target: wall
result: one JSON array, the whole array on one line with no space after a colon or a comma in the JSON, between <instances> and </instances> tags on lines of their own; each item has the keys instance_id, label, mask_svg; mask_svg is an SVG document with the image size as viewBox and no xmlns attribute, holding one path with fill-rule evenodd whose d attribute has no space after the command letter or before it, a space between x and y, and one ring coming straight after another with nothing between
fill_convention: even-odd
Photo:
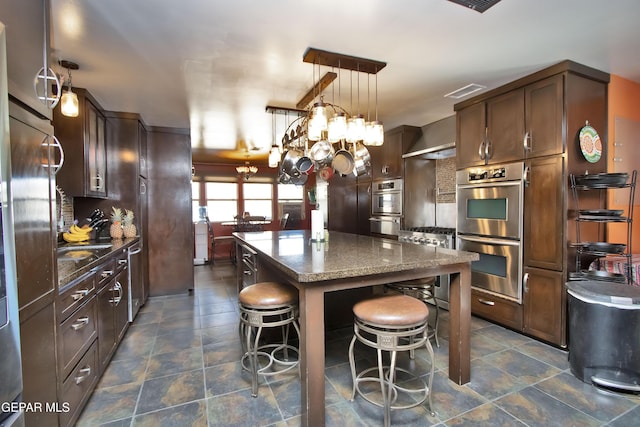
<instances>
[{"instance_id":1,"label":"wall","mask_svg":"<svg viewBox=\"0 0 640 427\"><path fill-rule=\"evenodd\" d=\"M623 78L616 75L611 75L611 79L609 87L608 130L609 139L608 144L609 149L607 163L608 161L608 171L614 171L614 166L613 157L615 152L613 144L616 140L615 127L615 121L616 117L620 117L631 120L640 122L640 84ZM632 243L633 253L640 253L640 210L638 204L640 201L638 191L636 191L635 199L636 203L633 220L634 222ZM626 225L618 224L610 224L607 229L607 240L612 243L624 243L627 239L626 230ZM608 207L611 209L624 209L626 215L627 205L615 205L612 193L608 199ZM640 149L640 138L633 143Z\"/></svg>"}]
</instances>

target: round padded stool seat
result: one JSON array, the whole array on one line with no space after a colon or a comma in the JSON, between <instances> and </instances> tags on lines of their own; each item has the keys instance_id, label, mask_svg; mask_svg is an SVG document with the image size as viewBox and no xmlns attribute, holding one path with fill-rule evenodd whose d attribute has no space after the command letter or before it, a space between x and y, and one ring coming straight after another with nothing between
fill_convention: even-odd
<instances>
[{"instance_id":1,"label":"round padded stool seat","mask_svg":"<svg viewBox=\"0 0 640 427\"><path fill-rule=\"evenodd\" d=\"M297 304L298 296L297 289L290 286L275 282L260 282L242 289L239 294L239 302L243 305L251 307L269 307L293 304Z\"/></svg>"},{"instance_id":2,"label":"round padded stool seat","mask_svg":"<svg viewBox=\"0 0 640 427\"><path fill-rule=\"evenodd\" d=\"M244 353L241 359L242 369L251 372L252 380L252 396L256 398L258 390L258 376L280 375L299 366L298 348L293 345L289 344L289 326L293 325L299 340L300 332L297 321L298 313L298 290L291 286L275 282L260 282L243 288L239 293L239 303L240 317L239 332ZM263 328L282 328L282 342L260 344ZM289 352L293 352L294 357L290 359Z\"/></svg>"},{"instance_id":3,"label":"round padded stool seat","mask_svg":"<svg viewBox=\"0 0 640 427\"><path fill-rule=\"evenodd\" d=\"M354 315L360 319L368 323L380 325L396 326L408 326L426 322L429 312L427 306L419 300L405 295L391 295L366 300L356 303L353 308Z\"/></svg>"}]
</instances>

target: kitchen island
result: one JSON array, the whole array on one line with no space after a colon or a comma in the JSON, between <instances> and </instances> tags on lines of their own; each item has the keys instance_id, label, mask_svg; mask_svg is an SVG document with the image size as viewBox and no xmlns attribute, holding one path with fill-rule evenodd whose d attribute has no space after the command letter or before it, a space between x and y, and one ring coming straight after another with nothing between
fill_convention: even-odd
<instances>
[{"instance_id":1,"label":"kitchen island","mask_svg":"<svg viewBox=\"0 0 640 427\"><path fill-rule=\"evenodd\" d=\"M299 292L300 319L301 407L303 426L322 426L325 420L324 383L325 349L324 344L324 293L447 274L451 274L450 296L449 349L449 378L457 384L466 384L470 379L470 263L478 259L478 254L421 245L416 245L380 238L329 231L324 242L312 241L309 229L272 232L239 232L233 234L238 243L250 246L257 254L261 278L265 277L295 286ZM241 277L244 263L238 262Z\"/></svg>"}]
</instances>

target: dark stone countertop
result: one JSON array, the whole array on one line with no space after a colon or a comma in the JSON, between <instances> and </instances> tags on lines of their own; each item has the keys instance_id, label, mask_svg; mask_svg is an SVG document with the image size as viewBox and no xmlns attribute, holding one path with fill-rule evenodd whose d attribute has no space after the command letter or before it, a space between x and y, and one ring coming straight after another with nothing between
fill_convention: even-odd
<instances>
[{"instance_id":1,"label":"dark stone countertop","mask_svg":"<svg viewBox=\"0 0 640 427\"><path fill-rule=\"evenodd\" d=\"M311 241L311 230L288 230L271 232L237 232L232 234L239 240L257 251L259 255L270 258L271 263L284 273L298 282L312 282L387 273L391 273L423 268L429 268L474 261L480 257L475 253L401 242L394 240L331 231L327 233L328 239L323 242Z\"/></svg>"},{"instance_id":2,"label":"dark stone countertop","mask_svg":"<svg viewBox=\"0 0 640 427\"><path fill-rule=\"evenodd\" d=\"M131 246L140 241L139 237L134 238L92 241L81 243L67 243L59 245L56 254L58 285L60 291L68 284L105 262L109 257L115 253ZM108 245L109 243L112 247L101 249L87 249L87 247L98 245ZM88 256L84 256L82 251L87 251L92 254ZM76 258L73 258L74 253L80 255ZM59 251L65 251L64 254Z\"/></svg>"}]
</instances>

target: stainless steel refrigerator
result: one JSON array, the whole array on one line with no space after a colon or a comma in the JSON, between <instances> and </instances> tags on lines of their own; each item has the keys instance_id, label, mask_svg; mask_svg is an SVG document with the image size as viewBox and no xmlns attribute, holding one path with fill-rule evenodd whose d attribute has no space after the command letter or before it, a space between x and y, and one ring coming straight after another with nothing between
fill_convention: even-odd
<instances>
[{"instance_id":1,"label":"stainless steel refrigerator","mask_svg":"<svg viewBox=\"0 0 640 427\"><path fill-rule=\"evenodd\" d=\"M15 246L12 198L10 193L11 159L9 128L8 93L7 88L6 67L5 30L4 25L0 22L0 198L1 202L0 213L0 344L1 353L0 374L0 426L13 427L24 426L24 414L20 406L21 397L23 388L21 370L20 343Z\"/></svg>"}]
</instances>

